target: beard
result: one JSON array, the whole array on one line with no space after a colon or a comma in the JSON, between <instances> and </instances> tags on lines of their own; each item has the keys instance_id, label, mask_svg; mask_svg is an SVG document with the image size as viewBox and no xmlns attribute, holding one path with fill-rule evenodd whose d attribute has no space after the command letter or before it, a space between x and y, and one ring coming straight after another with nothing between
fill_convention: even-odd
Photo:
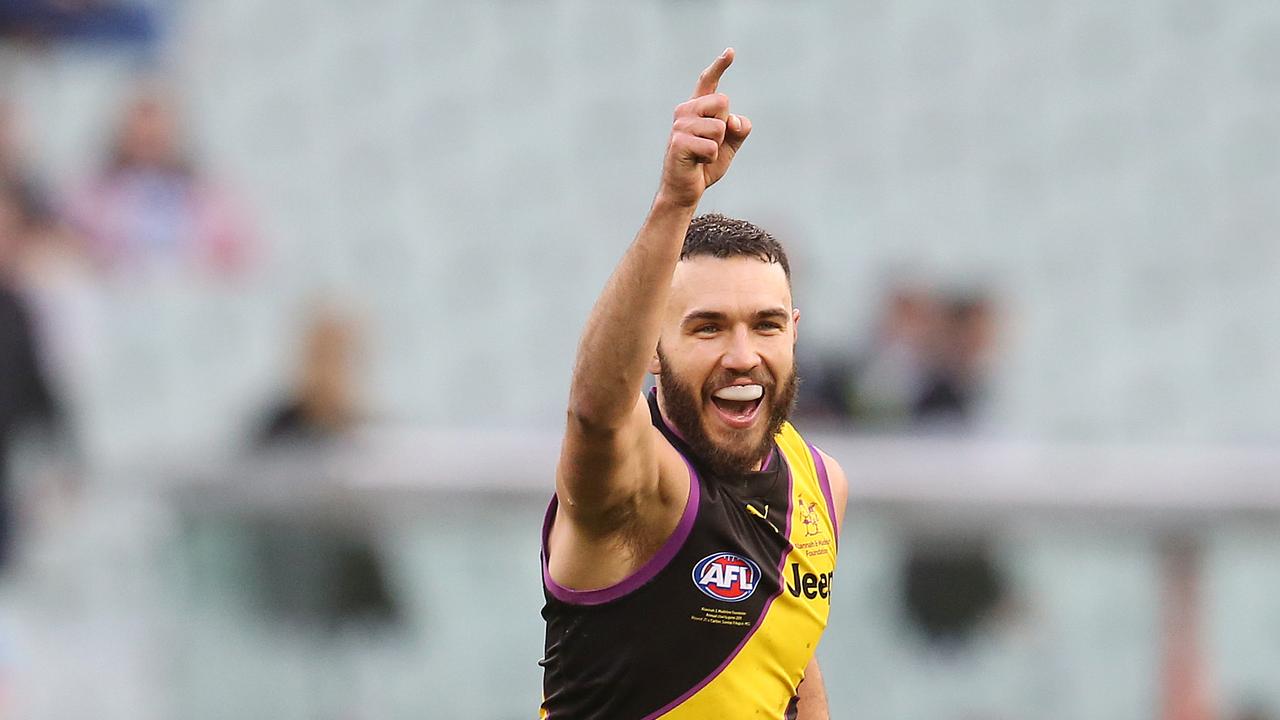
<instances>
[{"instance_id":1,"label":"beard","mask_svg":"<svg viewBox=\"0 0 1280 720\"><path fill-rule=\"evenodd\" d=\"M660 365L657 383L662 393L664 409L674 429L680 434L699 460L704 462L717 475L735 475L753 470L771 449L774 437L788 418L794 406L799 380L794 368L783 382L778 383L768 371L762 368L750 373L719 372L708 378L699 391L676 375L659 345L657 353ZM763 424L749 429L733 430L736 442L726 443L715 441L705 427L703 409L714 391L737 380L744 378L761 385L764 391L761 402L767 403ZM761 425L764 431L753 442L750 434L758 432Z\"/></svg>"}]
</instances>

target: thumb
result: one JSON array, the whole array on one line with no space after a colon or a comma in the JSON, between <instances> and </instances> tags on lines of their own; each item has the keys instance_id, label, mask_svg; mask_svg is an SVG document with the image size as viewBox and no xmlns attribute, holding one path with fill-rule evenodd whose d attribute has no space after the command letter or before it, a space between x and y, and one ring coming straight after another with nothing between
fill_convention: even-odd
<instances>
[{"instance_id":1,"label":"thumb","mask_svg":"<svg viewBox=\"0 0 1280 720\"><path fill-rule=\"evenodd\" d=\"M728 120L724 142L728 149L735 153L742 145L750 133L752 128L751 122L746 116L734 114L731 114Z\"/></svg>"}]
</instances>

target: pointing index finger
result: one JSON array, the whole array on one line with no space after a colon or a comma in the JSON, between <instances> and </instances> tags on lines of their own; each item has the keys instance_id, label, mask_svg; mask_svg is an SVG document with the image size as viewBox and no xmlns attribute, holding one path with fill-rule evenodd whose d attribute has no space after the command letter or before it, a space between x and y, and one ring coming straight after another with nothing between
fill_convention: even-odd
<instances>
[{"instance_id":1,"label":"pointing index finger","mask_svg":"<svg viewBox=\"0 0 1280 720\"><path fill-rule=\"evenodd\" d=\"M735 55L732 47L726 49L700 74L692 97L696 98L716 92L719 81L725 71L732 63Z\"/></svg>"}]
</instances>

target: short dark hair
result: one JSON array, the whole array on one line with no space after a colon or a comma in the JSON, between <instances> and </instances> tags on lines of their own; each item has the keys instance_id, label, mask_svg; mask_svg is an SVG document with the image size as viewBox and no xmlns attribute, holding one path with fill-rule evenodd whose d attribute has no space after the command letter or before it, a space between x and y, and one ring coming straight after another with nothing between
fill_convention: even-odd
<instances>
[{"instance_id":1,"label":"short dark hair","mask_svg":"<svg viewBox=\"0 0 1280 720\"><path fill-rule=\"evenodd\" d=\"M766 231L749 222L715 213L695 217L691 222L686 233L680 256L680 260L700 256L710 256L724 258L741 256L754 257L766 262L780 264L790 284L790 267L785 251L779 242Z\"/></svg>"}]
</instances>

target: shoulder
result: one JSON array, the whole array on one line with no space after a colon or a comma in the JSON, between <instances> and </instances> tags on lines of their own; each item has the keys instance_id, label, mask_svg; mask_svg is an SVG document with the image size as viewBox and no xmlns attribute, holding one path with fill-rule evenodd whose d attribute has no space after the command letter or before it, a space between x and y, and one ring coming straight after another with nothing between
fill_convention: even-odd
<instances>
[{"instance_id":1,"label":"shoulder","mask_svg":"<svg viewBox=\"0 0 1280 720\"><path fill-rule=\"evenodd\" d=\"M821 458L827 472L827 476L837 517L837 525L843 525L848 496L848 482L847 477L841 465L836 459L820 449L815 447Z\"/></svg>"}]
</instances>

